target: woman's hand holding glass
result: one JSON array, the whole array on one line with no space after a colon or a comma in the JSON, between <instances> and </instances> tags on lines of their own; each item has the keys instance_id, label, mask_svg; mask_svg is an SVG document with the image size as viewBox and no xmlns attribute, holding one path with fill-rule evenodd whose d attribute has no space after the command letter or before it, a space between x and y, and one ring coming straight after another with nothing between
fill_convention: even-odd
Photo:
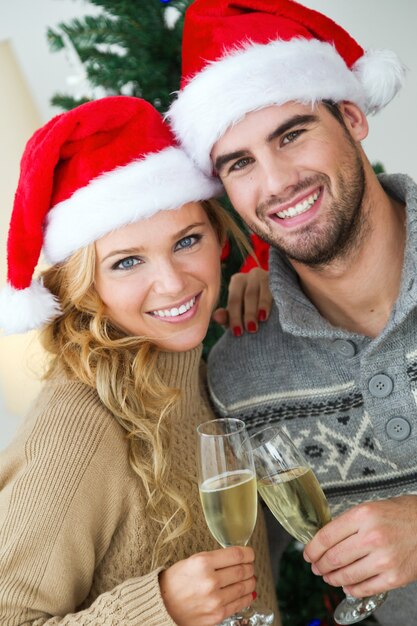
<instances>
[{"instance_id":1,"label":"woman's hand holding glass","mask_svg":"<svg viewBox=\"0 0 417 626\"><path fill-rule=\"evenodd\" d=\"M230 547L229 548L199 553L178 562L161 573L159 578L161 594L168 612L178 626L212 626L223 621L227 617L247 607L253 600L256 581L254 575L254 553L251 547Z\"/></svg>"},{"instance_id":2,"label":"woman's hand holding glass","mask_svg":"<svg viewBox=\"0 0 417 626\"><path fill-rule=\"evenodd\" d=\"M225 550L242 550L249 540L255 527L257 515L257 501L256 478L251 448L244 422L234 419L219 419L203 423L198 428L198 453L199 487L203 511L209 528L213 536ZM256 611L249 607L250 602L239 606L230 613L225 612L221 626L254 626L273 623L274 614L269 610Z\"/></svg>"}]
</instances>

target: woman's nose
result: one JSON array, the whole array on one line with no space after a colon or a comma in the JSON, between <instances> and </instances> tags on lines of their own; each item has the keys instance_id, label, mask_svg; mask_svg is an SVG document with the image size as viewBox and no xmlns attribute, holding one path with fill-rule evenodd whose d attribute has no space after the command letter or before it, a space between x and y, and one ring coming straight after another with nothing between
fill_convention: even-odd
<instances>
[{"instance_id":1,"label":"woman's nose","mask_svg":"<svg viewBox=\"0 0 417 626\"><path fill-rule=\"evenodd\" d=\"M156 273L156 278L154 282L154 291L161 294L178 294L184 291L185 285L185 278L183 270L176 263L166 261L159 264Z\"/></svg>"}]
</instances>

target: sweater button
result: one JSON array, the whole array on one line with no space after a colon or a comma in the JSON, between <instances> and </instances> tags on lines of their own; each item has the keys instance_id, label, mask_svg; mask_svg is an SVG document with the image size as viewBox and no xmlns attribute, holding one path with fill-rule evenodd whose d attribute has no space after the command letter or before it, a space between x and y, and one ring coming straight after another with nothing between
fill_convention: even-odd
<instances>
[{"instance_id":1,"label":"sweater button","mask_svg":"<svg viewBox=\"0 0 417 626\"><path fill-rule=\"evenodd\" d=\"M411 431L411 427L409 422L405 418L401 417L392 417L386 424L386 432L389 438L393 440L400 441L407 439L410 435Z\"/></svg>"},{"instance_id":2,"label":"sweater button","mask_svg":"<svg viewBox=\"0 0 417 626\"><path fill-rule=\"evenodd\" d=\"M351 340L337 339L333 343L333 347L334 351L343 356L348 357L353 357L356 353L356 346Z\"/></svg>"},{"instance_id":3,"label":"sweater button","mask_svg":"<svg viewBox=\"0 0 417 626\"><path fill-rule=\"evenodd\" d=\"M383 374L377 374L370 379L368 384L368 388L370 392L374 397L381 398L387 397L391 394L393 387L393 382L391 378L387 375Z\"/></svg>"}]
</instances>

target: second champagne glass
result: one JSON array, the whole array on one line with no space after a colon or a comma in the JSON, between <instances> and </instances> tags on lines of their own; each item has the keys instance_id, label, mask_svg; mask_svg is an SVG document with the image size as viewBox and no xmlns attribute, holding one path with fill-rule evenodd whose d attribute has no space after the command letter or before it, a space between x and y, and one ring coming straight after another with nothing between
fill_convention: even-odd
<instances>
[{"instance_id":1,"label":"second champagne glass","mask_svg":"<svg viewBox=\"0 0 417 626\"><path fill-rule=\"evenodd\" d=\"M306 461L289 437L277 426L270 426L259 431L250 437L258 481L258 489L261 496L275 517L288 532L300 542L306 544L313 538L317 531L331 520L328 503L316 477ZM386 598L386 592L363 598L357 598L347 595L335 610L334 619L337 624L346 625L358 623L374 612Z\"/></svg>"},{"instance_id":2,"label":"second champagne glass","mask_svg":"<svg viewBox=\"0 0 417 626\"><path fill-rule=\"evenodd\" d=\"M197 428L198 442L199 489L204 515L210 532L222 547L228 547L236 545L244 546L248 543L255 526L257 515L257 497L256 478L251 448L244 422L237 419L218 419L203 423ZM273 624L274 616L273 611L263 610L257 611L250 607L222 621L221 626L256 626Z\"/></svg>"}]
</instances>

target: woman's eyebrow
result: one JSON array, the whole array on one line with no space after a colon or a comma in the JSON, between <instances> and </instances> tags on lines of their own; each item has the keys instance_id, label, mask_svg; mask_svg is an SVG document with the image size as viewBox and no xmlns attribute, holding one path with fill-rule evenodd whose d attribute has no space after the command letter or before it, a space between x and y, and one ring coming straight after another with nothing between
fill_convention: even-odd
<instances>
[{"instance_id":1,"label":"woman's eyebrow","mask_svg":"<svg viewBox=\"0 0 417 626\"><path fill-rule=\"evenodd\" d=\"M138 246L140 247L135 247L113 250L100 260L100 263L102 263L112 256L141 254L145 250L144 246ZM184 228L172 234L172 240L176 240L184 235L191 230L197 227L204 226L206 222L197 222L188 225Z\"/></svg>"},{"instance_id":2,"label":"woman's eyebrow","mask_svg":"<svg viewBox=\"0 0 417 626\"><path fill-rule=\"evenodd\" d=\"M197 227L206 226L205 222L197 222L189 225L174 234L172 238L176 239L181 237L189 231Z\"/></svg>"},{"instance_id":3,"label":"woman's eyebrow","mask_svg":"<svg viewBox=\"0 0 417 626\"><path fill-rule=\"evenodd\" d=\"M114 250L109 253L102 259L101 259L100 263L102 263L109 258L113 256L124 255L131 255L140 253L143 249L142 247L133 247L135 248L130 248Z\"/></svg>"}]
</instances>

